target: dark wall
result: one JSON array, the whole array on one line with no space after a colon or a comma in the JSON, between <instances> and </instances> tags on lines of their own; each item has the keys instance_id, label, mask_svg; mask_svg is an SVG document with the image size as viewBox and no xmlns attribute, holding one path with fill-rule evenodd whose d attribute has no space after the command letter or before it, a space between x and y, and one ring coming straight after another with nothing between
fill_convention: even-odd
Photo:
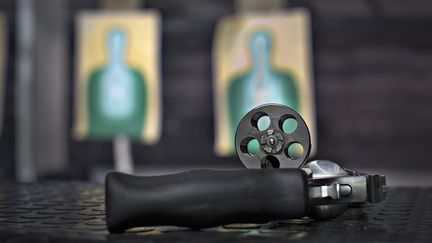
<instances>
[{"instance_id":1,"label":"dark wall","mask_svg":"<svg viewBox=\"0 0 432 243\"><path fill-rule=\"evenodd\" d=\"M7 28L6 33L8 35L6 39L6 44L8 47L5 54L6 58L6 63L4 76L2 78L4 86L3 96L0 95L4 106L0 109L3 109L2 125L0 139L0 178L6 178L10 179L13 178L15 150L15 132L14 93L14 81L15 71L14 67L15 59L15 2L11 0L0 2L0 11L6 19L6 24Z\"/></svg>"},{"instance_id":2,"label":"dark wall","mask_svg":"<svg viewBox=\"0 0 432 243\"><path fill-rule=\"evenodd\" d=\"M333 1L290 1L292 7L306 7L311 11L318 128L318 154L314 157L338 160L345 166L371 167L432 168L429 158L428 148L432 147L432 114L429 107L432 103L432 12L426 1L420 1L420 5L416 5L420 15L415 12L415 7L409 5L409 13L403 12L404 6L399 6L400 11L383 1ZM220 17L234 13L234 1L186 0L179 1L159 0L147 0L146 7L159 9L162 16L162 66L163 126L161 142L154 146L133 145L133 155L137 165L158 165L162 166L187 165L206 166L211 165L232 166L241 164L236 158L218 158L213 154L214 126L211 69L211 48L215 24ZM77 142L70 138L70 151L71 173L84 176L87 167L91 165L112 165L112 148L110 142ZM73 27L75 13L82 9L97 8L97 2L82 1L70 1L70 20L71 40L74 36ZM73 110L73 66L70 83L70 110ZM75 44L71 42L71 55ZM69 121L72 128L73 113ZM400 5L402 1L394 1Z\"/></svg>"},{"instance_id":3,"label":"dark wall","mask_svg":"<svg viewBox=\"0 0 432 243\"><path fill-rule=\"evenodd\" d=\"M393 166L409 168L432 167L429 161L429 150L432 146L432 113L430 107L432 103L432 34L430 30L432 19L383 19L361 20L323 20L315 22L314 35L315 43L316 83L319 141L319 157L337 158L348 165L365 166Z\"/></svg>"},{"instance_id":4,"label":"dark wall","mask_svg":"<svg viewBox=\"0 0 432 243\"><path fill-rule=\"evenodd\" d=\"M429 108L432 104L432 4L422 0L408 1L400 0L382 1L356 0L321 0L317 1L291 0L289 7L306 7L311 11L313 44L315 85L318 127L318 154L314 157L337 160L346 166L362 167L392 167L411 169L431 169L432 165L429 161L429 150L432 146L432 113ZM166 166L190 165L199 166L241 166L237 158L219 158L213 154L214 129L211 65L211 49L215 25L222 16L234 13L234 2L230 0L146 0L146 7L158 9L162 16L162 66L163 126L161 142L154 146L133 144L133 155L137 165ZM0 4L0 10L8 19L8 61L5 81L6 85L5 106L2 135L0 139L0 178L12 178L15 147L14 77L15 53L15 0L2 0ZM85 178L89 167L96 165L113 165L111 142L98 142L92 141L78 142L69 137L69 150L70 170L66 173L75 178ZM76 0L69 2L70 53L72 58L69 63L74 64L74 28L75 14L82 9L98 9L99 1ZM73 128L74 67L71 65L69 75L69 129Z\"/></svg>"}]
</instances>

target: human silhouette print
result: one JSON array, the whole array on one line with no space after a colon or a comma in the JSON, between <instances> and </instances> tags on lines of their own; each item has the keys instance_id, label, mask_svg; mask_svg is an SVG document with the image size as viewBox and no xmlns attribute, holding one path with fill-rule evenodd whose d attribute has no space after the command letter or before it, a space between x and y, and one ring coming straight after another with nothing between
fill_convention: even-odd
<instances>
[{"instance_id":1,"label":"human silhouette print","mask_svg":"<svg viewBox=\"0 0 432 243\"><path fill-rule=\"evenodd\" d=\"M277 103L285 105L293 109L298 111L299 107L298 92L295 81L292 75L285 71L276 69L272 65L272 46L273 42L272 37L267 31L262 30L253 32L249 40L249 53L251 61L251 68L245 72L234 77L230 82L228 89L228 108L230 120L230 131L233 139L236 129L240 121L245 114L256 106L268 103ZM232 146L230 147L234 148L234 144L231 140ZM286 58L290 58L288 55Z\"/></svg>"},{"instance_id":2,"label":"human silhouette print","mask_svg":"<svg viewBox=\"0 0 432 243\"><path fill-rule=\"evenodd\" d=\"M128 41L126 33L122 28L114 28L109 31L106 38L107 63L91 73L88 83L88 94L87 94L89 125L89 136L97 138L111 138L117 135L124 135L133 138L139 139L145 126L147 106L147 94L146 81L143 74L138 70L132 67L124 60L127 53L127 47Z\"/></svg>"}]
</instances>

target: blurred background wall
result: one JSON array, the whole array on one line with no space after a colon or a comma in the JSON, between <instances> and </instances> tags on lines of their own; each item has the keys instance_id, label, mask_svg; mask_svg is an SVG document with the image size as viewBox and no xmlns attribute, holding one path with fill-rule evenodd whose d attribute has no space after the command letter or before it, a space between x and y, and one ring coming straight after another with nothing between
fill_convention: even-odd
<instances>
[{"instance_id":1,"label":"blurred background wall","mask_svg":"<svg viewBox=\"0 0 432 243\"><path fill-rule=\"evenodd\" d=\"M312 46L317 114L318 148L315 158L323 158L338 161L344 166L358 168L377 168L381 170L424 171L431 169L429 150L432 146L432 113L429 107L432 103L432 2L425 0L291 0L282 2L283 8L306 7L312 14ZM161 12L162 20L162 87L163 113L162 136L160 142L152 147L133 143L133 156L136 166L145 170L158 167L242 167L237 158L221 158L213 155L214 127L212 88L211 51L215 24L223 16L235 13L238 7L233 0L146 0L144 4L138 4L139 8L154 8ZM39 177L88 178L93 167L112 167L113 159L111 142L77 142L72 137L74 84L75 16L81 10L102 8L103 1L77 0L39 0L32 3L35 21L34 41L31 54L34 61L31 91L32 132L30 157L36 166ZM15 77L16 66L16 16L19 11L17 1L0 0L0 10L8 17L9 37L6 104L3 132L0 142L0 177L12 178L19 144L16 140L16 103L14 90L17 84Z\"/></svg>"},{"instance_id":2,"label":"blurred background wall","mask_svg":"<svg viewBox=\"0 0 432 243\"><path fill-rule=\"evenodd\" d=\"M14 178L15 144L15 103L13 98L14 96L15 84L14 86L15 75L14 71L15 69L16 53L15 22L16 18L15 5L14 1L0 1L0 8L3 13L7 13L7 33L6 40L8 47L6 53L7 58L4 76L4 104L2 128L0 143L0 178Z\"/></svg>"}]
</instances>

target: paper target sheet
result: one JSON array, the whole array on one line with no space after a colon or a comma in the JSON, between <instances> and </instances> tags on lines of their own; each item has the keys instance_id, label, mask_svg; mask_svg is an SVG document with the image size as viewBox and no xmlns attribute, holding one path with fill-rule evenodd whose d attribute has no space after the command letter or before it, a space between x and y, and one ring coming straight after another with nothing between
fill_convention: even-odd
<instances>
[{"instance_id":1,"label":"paper target sheet","mask_svg":"<svg viewBox=\"0 0 432 243\"><path fill-rule=\"evenodd\" d=\"M229 156L235 154L234 147L235 130L242 117L250 110L255 107L267 103L276 103L285 105L297 111L305 120L311 132L313 153L316 148L315 113L312 70L310 30L310 20L309 13L303 9L294 9L287 11L279 11L260 13L246 13L222 18L217 26L213 49L213 74L215 105L215 122L216 126L215 143L215 153L220 156Z\"/></svg>"},{"instance_id":2,"label":"paper target sheet","mask_svg":"<svg viewBox=\"0 0 432 243\"><path fill-rule=\"evenodd\" d=\"M121 135L150 144L156 143L160 137L161 125L160 66L160 17L157 12L150 10L144 11L106 11L82 12L77 16L76 37L76 92L75 96L76 118L74 132L76 138L81 139L85 138L106 139Z\"/></svg>"}]
</instances>

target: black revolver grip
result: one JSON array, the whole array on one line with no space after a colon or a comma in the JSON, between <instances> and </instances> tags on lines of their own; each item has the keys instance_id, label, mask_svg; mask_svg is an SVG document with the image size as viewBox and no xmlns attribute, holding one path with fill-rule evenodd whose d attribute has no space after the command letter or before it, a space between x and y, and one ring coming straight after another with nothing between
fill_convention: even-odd
<instances>
[{"instance_id":1,"label":"black revolver grip","mask_svg":"<svg viewBox=\"0 0 432 243\"><path fill-rule=\"evenodd\" d=\"M146 177L134 176L117 172L110 172L106 178L106 219L109 232L121 232L129 228L143 226L173 225L198 229L233 223L264 223L268 221L302 217L306 214L308 194L306 175L302 170L294 169L243 169L230 171L214 170L193 170L170 175Z\"/></svg>"}]
</instances>

